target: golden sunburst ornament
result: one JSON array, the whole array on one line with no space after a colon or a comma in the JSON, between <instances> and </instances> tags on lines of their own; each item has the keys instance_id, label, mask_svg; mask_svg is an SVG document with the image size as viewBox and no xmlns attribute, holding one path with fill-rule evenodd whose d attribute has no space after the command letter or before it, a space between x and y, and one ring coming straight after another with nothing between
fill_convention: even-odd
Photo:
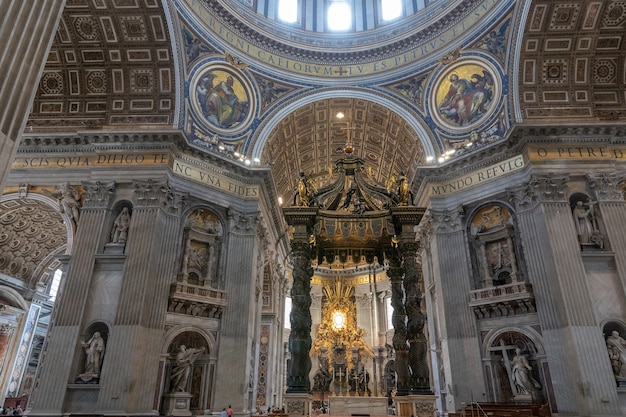
<instances>
[{"instance_id":1,"label":"golden sunburst ornament","mask_svg":"<svg viewBox=\"0 0 626 417\"><path fill-rule=\"evenodd\" d=\"M311 348L311 355L318 358L321 354L322 348L326 348L329 363L333 363L333 346L342 344L346 346L347 361L352 361L352 348L358 348L361 359L373 357L373 351L363 339L365 332L357 327L356 312L356 306L354 298L354 287L345 284L341 278L336 278L332 284L323 286L325 299L322 311L322 319L317 331L316 337Z\"/></svg>"}]
</instances>

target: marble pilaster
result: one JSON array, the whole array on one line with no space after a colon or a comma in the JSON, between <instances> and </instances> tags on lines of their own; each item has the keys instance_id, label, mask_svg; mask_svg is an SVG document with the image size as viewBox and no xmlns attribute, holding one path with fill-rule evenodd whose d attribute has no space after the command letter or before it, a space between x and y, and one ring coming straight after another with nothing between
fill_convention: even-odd
<instances>
[{"instance_id":1,"label":"marble pilaster","mask_svg":"<svg viewBox=\"0 0 626 417\"><path fill-rule=\"evenodd\" d=\"M134 203L125 251L126 256L113 327L109 338L100 381L101 391L98 401L98 409L145 413L153 412L155 389L154 385L143 383L128 384L128 380L157 381L158 367L153 365L159 362L160 347L170 283L175 274L176 245L180 242L172 237L180 235L180 223L179 212L184 196L176 193L166 181L134 181Z\"/></svg>"},{"instance_id":2,"label":"marble pilaster","mask_svg":"<svg viewBox=\"0 0 626 417\"><path fill-rule=\"evenodd\" d=\"M468 295L471 291L469 269L466 253L466 237L463 227L463 210L459 207L452 209L431 211L433 236L430 247L432 252L432 275L436 281L438 300L445 306L439 317L441 324L441 353L444 364L445 378L448 384L445 388L448 394L448 410L460 409L462 402L469 402L475 396L485 392L480 363L474 359L480 356L477 326L474 315L467 304ZM457 384L453 381L464 381Z\"/></svg>"},{"instance_id":3,"label":"marble pilaster","mask_svg":"<svg viewBox=\"0 0 626 417\"><path fill-rule=\"evenodd\" d=\"M22 1L5 1L0 3L0 44L4 46L0 52L0 130L0 191L3 189L24 130L44 66L65 4L65 0L51 0L43 2L36 0L26 0Z\"/></svg>"},{"instance_id":4,"label":"marble pilaster","mask_svg":"<svg viewBox=\"0 0 626 417\"><path fill-rule=\"evenodd\" d=\"M626 294L626 221L626 202L622 193L621 184L623 177L615 174L603 173L605 174L588 174L587 179L590 186L594 191L597 202L597 206L606 229L606 236L605 249L610 249L614 254L614 258L618 273L623 294Z\"/></svg>"},{"instance_id":5,"label":"marble pilaster","mask_svg":"<svg viewBox=\"0 0 626 417\"><path fill-rule=\"evenodd\" d=\"M112 184L84 183L84 202L76 229L73 248L63 286L63 291L57 300L58 306L54 311L47 342L48 348L39 368L39 381L34 389L29 406L29 414L43 416L58 415L63 411L67 385L81 370L82 365L78 362L80 346L79 341L81 329L91 284L96 254L99 248Z\"/></svg>"},{"instance_id":6,"label":"marble pilaster","mask_svg":"<svg viewBox=\"0 0 626 417\"><path fill-rule=\"evenodd\" d=\"M533 287L546 355L550 364L549 375L543 374L555 383L549 389L548 395L554 399L551 403L552 411L561 413L600 414L620 414L610 364L606 357L606 347L594 315L594 310L587 285L584 266L568 200L567 176L546 175L533 177L527 185L511 192L512 200L516 203L519 228L530 280Z\"/></svg>"},{"instance_id":7,"label":"marble pilaster","mask_svg":"<svg viewBox=\"0 0 626 417\"><path fill-rule=\"evenodd\" d=\"M224 289L228 295L228 303L222 316L219 351L219 363L217 367L214 409L220 409L231 404L236 413L247 409L249 405L247 401L251 369L249 365L252 358L252 342L255 334L257 306L252 300L256 300L257 257L258 251L262 250L258 235L258 213L244 213L231 209L228 213L229 226L226 252ZM221 366L221 364L240 364L236 366Z\"/></svg>"}]
</instances>

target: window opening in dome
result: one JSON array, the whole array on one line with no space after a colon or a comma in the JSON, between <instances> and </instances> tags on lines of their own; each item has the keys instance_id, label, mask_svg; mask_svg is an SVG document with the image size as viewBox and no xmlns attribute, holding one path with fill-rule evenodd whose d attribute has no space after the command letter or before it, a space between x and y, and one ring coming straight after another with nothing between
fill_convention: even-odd
<instances>
[{"instance_id":1,"label":"window opening in dome","mask_svg":"<svg viewBox=\"0 0 626 417\"><path fill-rule=\"evenodd\" d=\"M381 4L382 16L383 21L387 21L395 19L402 15L402 4L401 0L381 0Z\"/></svg>"},{"instance_id":2,"label":"window opening in dome","mask_svg":"<svg viewBox=\"0 0 626 417\"><path fill-rule=\"evenodd\" d=\"M286 23L296 23L298 20L298 0L278 0L278 16L280 20Z\"/></svg>"},{"instance_id":3,"label":"window opening in dome","mask_svg":"<svg viewBox=\"0 0 626 417\"><path fill-rule=\"evenodd\" d=\"M351 28L352 18L352 11L350 6L347 2L343 1L336 1L330 3L327 10L327 22L329 30L337 31L348 30Z\"/></svg>"}]
</instances>

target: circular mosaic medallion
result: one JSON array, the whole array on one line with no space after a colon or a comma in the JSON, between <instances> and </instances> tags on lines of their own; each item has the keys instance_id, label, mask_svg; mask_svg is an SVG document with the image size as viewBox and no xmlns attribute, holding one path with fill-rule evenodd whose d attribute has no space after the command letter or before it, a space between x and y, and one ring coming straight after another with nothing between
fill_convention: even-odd
<instances>
[{"instance_id":1,"label":"circular mosaic medallion","mask_svg":"<svg viewBox=\"0 0 626 417\"><path fill-rule=\"evenodd\" d=\"M501 83L497 71L490 65L481 61L473 60L464 60L452 65L439 75L434 84L435 88L431 97L431 104L433 117L438 124L450 131L468 131L483 122L493 114L501 93Z\"/></svg>"},{"instance_id":2,"label":"circular mosaic medallion","mask_svg":"<svg viewBox=\"0 0 626 417\"><path fill-rule=\"evenodd\" d=\"M201 69L193 76L189 91L190 103L194 113L209 129L223 131L230 133L243 129L250 123L253 113L251 97L252 97L252 89L247 80L231 67L223 64L211 64Z\"/></svg>"}]
</instances>

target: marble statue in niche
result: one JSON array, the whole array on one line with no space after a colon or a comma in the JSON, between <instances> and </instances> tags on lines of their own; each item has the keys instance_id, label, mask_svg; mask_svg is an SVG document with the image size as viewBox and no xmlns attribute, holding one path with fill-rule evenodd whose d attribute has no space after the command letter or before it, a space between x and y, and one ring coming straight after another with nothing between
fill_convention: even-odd
<instances>
[{"instance_id":1,"label":"marble statue in niche","mask_svg":"<svg viewBox=\"0 0 626 417\"><path fill-rule=\"evenodd\" d=\"M86 357L84 365L84 373L79 375L79 379L83 382L89 382L93 381L97 382L99 379L102 362L105 351L105 344L100 332L95 331L88 341L82 341L81 345L85 351Z\"/></svg>"},{"instance_id":2,"label":"marble statue in niche","mask_svg":"<svg viewBox=\"0 0 626 417\"><path fill-rule=\"evenodd\" d=\"M605 249L605 240L600 230L598 215L596 208L596 202L590 201L587 197L586 202L582 198L572 201L572 214L578 239L582 249L591 249L595 248L600 249Z\"/></svg>"},{"instance_id":3,"label":"marble statue in niche","mask_svg":"<svg viewBox=\"0 0 626 417\"><path fill-rule=\"evenodd\" d=\"M127 240L128 236L128 229L130 225L130 221L131 217L130 213L127 207L124 207L120 213L116 218L112 227L110 239L111 243L120 244L125 244Z\"/></svg>"},{"instance_id":4,"label":"marble statue in niche","mask_svg":"<svg viewBox=\"0 0 626 417\"><path fill-rule=\"evenodd\" d=\"M606 344L609 357L615 378L619 385L626 385L626 341L620 336L619 331L613 330L606 340Z\"/></svg>"},{"instance_id":5,"label":"marble statue in niche","mask_svg":"<svg viewBox=\"0 0 626 417\"><path fill-rule=\"evenodd\" d=\"M188 392L191 371L194 363L199 356L205 353L205 348L203 347L198 349L194 348L188 348L184 345L181 345L175 357L170 374L170 388L171 392Z\"/></svg>"},{"instance_id":6,"label":"marble statue in niche","mask_svg":"<svg viewBox=\"0 0 626 417\"><path fill-rule=\"evenodd\" d=\"M527 358L522 353L521 348L515 348L515 356L511 359L512 381L517 390L516 396L525 396L527 395L532 396L534 392L540 390L541 386L533 377L531 373L532 368L529 363Z\"/></svg>"},{"instance_id":7,"label":"marble statue in niche","mask_svg":"<svg viewBox=\"0 0 626 417\"><path fill-rule=\"evenodd\" d=\"M537 349L533 342L524 334L514 331L510 331L502 334L490 345L491 365L486 371L492 374L494 380L493 389L489 397L496 402L509 402L514 401L538 403L544 403L544 394L541 382L542 366L538 358Z\"/></svg>"}]
</instances>

